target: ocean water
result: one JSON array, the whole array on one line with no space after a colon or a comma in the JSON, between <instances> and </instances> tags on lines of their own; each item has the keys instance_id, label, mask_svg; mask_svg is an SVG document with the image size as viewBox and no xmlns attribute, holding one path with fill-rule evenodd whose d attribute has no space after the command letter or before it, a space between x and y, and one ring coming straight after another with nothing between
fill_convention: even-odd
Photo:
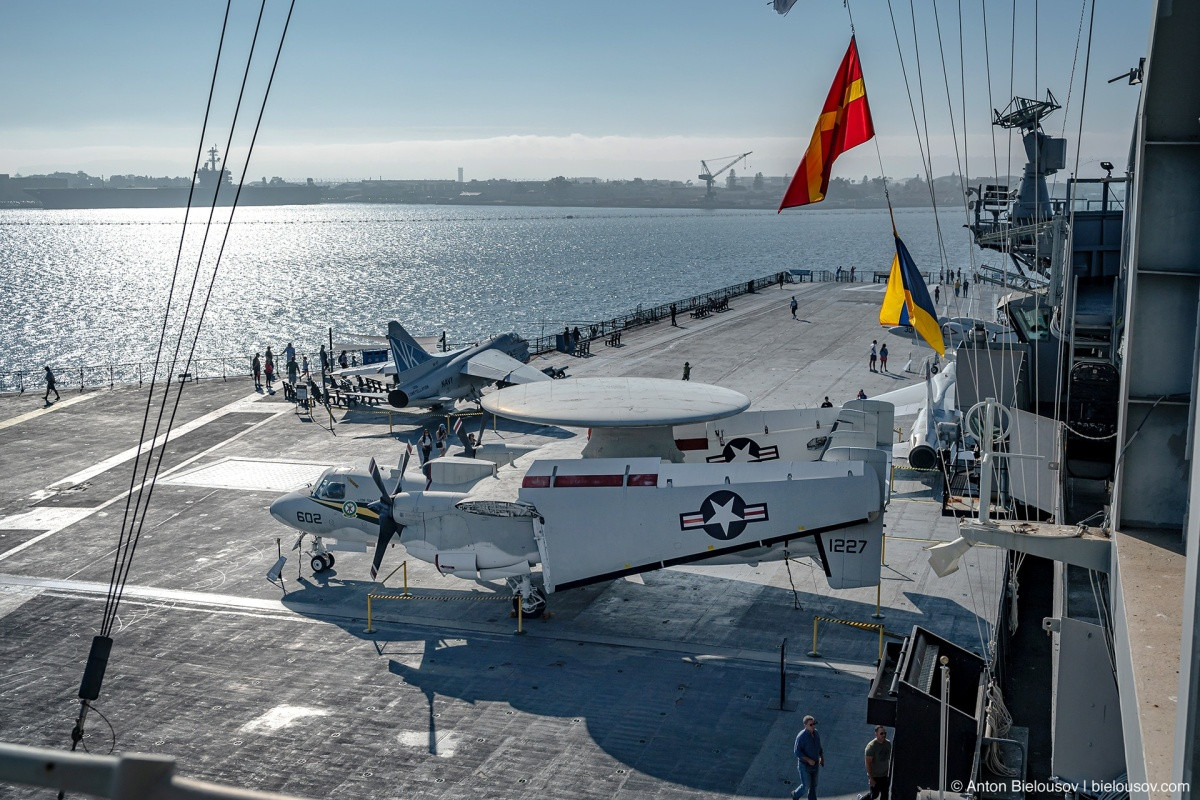
<instances>
[{"instance_id":1,"label":"ocean water","mask_svg":"<svg viewBox=\"0 0 1200 800\"><path fill-rule=\"evenodd\" d=\"M855 265L862 273L887 269L894 249L886 210L724 211L373 205L343 205L238 209L231 226L224 208L205 236L207 212L193 212L185 231L183 209L53 211L0 209L0 347L6 358L0 372L37 371L46 362L61 370L112 363L151 361L160 337L177 254L182 253L172 306L176 311L164 327L171 347L184 330L182 352L187 353L210 282L212 287L195 351L196 358L239 356L294 341L300 351L314 351L329 332L382 335L388 320L397 319L417 336L447 332L451 342L466 342L511 329L529 337L689 296L791 268L833 269ZM970 252L962 210L940 212L944 247L939 247L932 209L896 211L898 231L923 271L969 266ZM195 299L185 320L183 312L190 291Z\"/></svg>"}]
</instances>

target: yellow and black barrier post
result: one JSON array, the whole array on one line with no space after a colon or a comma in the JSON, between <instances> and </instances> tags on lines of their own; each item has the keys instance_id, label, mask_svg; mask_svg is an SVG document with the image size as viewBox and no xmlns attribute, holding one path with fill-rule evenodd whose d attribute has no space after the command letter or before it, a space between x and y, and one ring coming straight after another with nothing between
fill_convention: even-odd
<instances>
[{"instance_id":1,"label":"yellow and black barrier post","mask_svg":"<svg viewBox=\"0 0 1200 800\"><path fill-rule=\"evenodd\" d=\"M386 581L392 577L397 571L403 571L403 595L378 595L368 592L366 596L367 604L367 626L365 633L371 634L375 632L373 625L373 605L372 601L375 599L408 599L412 597L408 590L407 569L407 560L403 560L401 564L384 578L380 583L381 586L386 585Z\"/></svg>"},{"instance_id":2,"label":"yellow and black barrier post","mask_svg":"<svg viewBox=\"0 0 1200 800\"><path fill-rule=\"evenodd\" d=\"M876 609L872 617L877 620L885 618L881 611L881 598L882 578L881 576L877 586L877 592ZM886 556L886 532L881 537L881 572L883 567L887 567Z\"/></svg>"},{"instance_id":3,"label":"yellow and black barrier post","mask_svg":"<svg viewBox=\"0 0 1200 800\"><path fill-rule=\"evenodd\" d=\"M818 641L819 621L835 623L858 629L874 631L878 634L878 654L876 664L881 663L883 656L883 639L885 635L894 638L903 638L897 635L887 632L882 624L869 623L847 620L814 616L813 623L813 642L812 649L807 655L814 658L821 656L818 650Z\"/></svg>"}]
</instances>

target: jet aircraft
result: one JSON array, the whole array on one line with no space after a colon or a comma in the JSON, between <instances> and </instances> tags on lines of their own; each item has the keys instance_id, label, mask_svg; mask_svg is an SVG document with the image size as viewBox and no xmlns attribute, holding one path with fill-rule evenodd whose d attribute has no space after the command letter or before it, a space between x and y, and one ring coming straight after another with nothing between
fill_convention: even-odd
<instances>
[{"instance_id":1,"label":"jet aircraft","mask_svg":"<svg viewBox=\"0 0 1200 800\"><path fill-rule=\"evenodd\" d=\"M446 353L429 353L396 321L390 321L387 338L392 356L392 363L383 367L372 365L338 371L337 376L391 374L394 382L385 392L357 392L352 394L385 400L395 408L450 406L458 400L478 400L483 389L490 384L509 385L551 380L550 376L526 364L529 358L527 342L514 333L503 334L477 345Z\"/></svg>"},{"instance_id":2,"label":"jet aircraft","mask_svg":"<svg viewBox=\"0 0 1200 800\"><path fill-rule=\"evenodd\" d=\"M873 401L853 401L834 415L803 410L789 426L783 416L770 417L777 430L794 432L760 449L785 456L743 462L711 459L726 450L720 436L706 437L708 453L692 464L677 444L676 431L690 436L694 452L697 429L686 427L738 414L750 405L743 395L721 387L645 378L591 378L512 387L486 396L482 403L488 411L514 419L590 429L589 433L534 448L484 444L472 458L452 455L429 461L427 474L405 471L408 458L385 476L373 460L364 468L331 467L314 485L275 500L270 511L280 522L314 537L311 565L319 572L333 563L323 538L348 539L360 550L374 537L373 579L395 534L411 556L434 564L441 573L482 581L505 579L527 614L541 614L547 593L674 565L690 563L726 564L809 556L817 560L833 589L875 585L879 581L887 468L890 458L891 406ZM756 428L766 416L793 412L753 412L747 424ZM533 567L540 565L540 585L535 585ZM805 457L791 457L800 447Z\"/></svg>"}]
</instances>

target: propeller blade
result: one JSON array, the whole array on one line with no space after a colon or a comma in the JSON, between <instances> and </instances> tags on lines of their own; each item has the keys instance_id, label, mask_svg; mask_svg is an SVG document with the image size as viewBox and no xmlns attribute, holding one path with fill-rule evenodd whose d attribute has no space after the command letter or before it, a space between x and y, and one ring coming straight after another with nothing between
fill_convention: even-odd
<instances>
[{"instance_id":1,"label":"propeller blade","mask_svg":"<svg viewBox=\"0 0 1200 800\"><path fill-rule=\"evenodd\" d=\"M390 496L384 484L375 459L372 457L369 463L368 469L380 493L381 500L388 501ZM390 502L388 505L390 511Z\"/></svg>"},{"instance_id":2,"label":"propeller blade","mask_svg":"<svg viewBox=\"0 0 1200 800\"><path fill-rule=\"evenodd\" d=\"M403 491L403 476L409 463L412 453L412 447L410 444L406 449L402 457L399 467L399 474L394 492L392 494L393 498L398 495Z\"/></svg>"},{"instance_id":3,"label":"propeller blade","mask_svg":"<svg viewBox=\"0 0 1200 800\"><path fill-rule=\"evenodd\" d=\"M403 526L397 524L391 514L389 505L386 514L380 512L379 536L377 541L370 571L371 579L375 580L377 576L385 551L393 536L403 530Z\"/></svg>"}]
</instances>

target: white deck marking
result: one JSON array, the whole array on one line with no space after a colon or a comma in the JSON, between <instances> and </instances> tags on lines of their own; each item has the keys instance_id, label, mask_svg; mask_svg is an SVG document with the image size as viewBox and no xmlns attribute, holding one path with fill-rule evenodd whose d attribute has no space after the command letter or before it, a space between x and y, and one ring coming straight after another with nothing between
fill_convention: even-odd
<instances>
[{"instance_id":1,"label":"white deck marking","mask_svg":"<svg viewBox=\"0 0 1200 800\"><path fill-rule=\"evenodd\" d=\"M0 422L0 430L17 425L49 413L57 409L98 398L101 392L94 392L89 394L79 395L55 402L54 404L30 411Z\"/></svg>"},{"instance_id":2,"label":"white deck marking","mask_svg":"<svg viewBox=\"0 0 1200 800\"><path fill-rule=\"evenodd\" d=\"M0 530L35 530L48 531L59 530L75 523L94 512L93 508L38 507L24 513L0 517Z\"/></svg>"},{"instance_id":3,"label":"white deck marking","mask_svg":"<svg viewBox=\"0 0 1200 800\"><path fill-rule=\"evenodd\" d=\"M180 471L204 457L228 444L245 436L278 417L291 411L291 405L285 405L259 422L247 427L225 440L160 474L158 480L163 480ZM51 529L7 551L0 554L0 562L25 550L69 526L72 522ZM79 509L80 514L73 522L77 522L125 498L130 494L130 490L125 490L99 505L91 508ZM133 489L137 492L150 481L146 481ZM236 407L236 402L225 408Z\"/></svg>"},{"instance_id":4,"label":"white deck marking","mask_svg":"<svg viewBox=\"0 0 1200 800\"><path fill-rule=\"evenodd\" d=\"M239 728L239 732L249 733L260 730L267 731L279 730L289 726L299 720L309 717L319 717L328 716L331 712L325 709L297 706L281 705L273 708L256 718L246 723Z\"/></svg>"},{"instance_id":5,"label":"white deck marking","mask_svg":"<svg viewBox=\"0 0 1200 800\"><path fill-rule=\"evenodd\" d=\"M160 484L183 485L210 488L255 491L287 492L313 482L332 465L307 462L294 462L231 457L190 471L175 474L169 478L159 480Z\"/></svg>"},{"instance_id":6,"label":"white deck marking","mask_svg":"<svg viewBox=\"0 0 1200 800\"><path fill-rule=\"evenodd\" d=\"M438 757L447 758L454 755L461 737L457 732L449 731L437 734L430 751ZM430 730L407 730L397 734L397 740L400 745L415 748L430 748Z\"/></svg>"},{"instance_id":7,"label":"white deck marking","mask_svg":"<svg viewBox=\"0 0 1200 800\"><path fill-rule=\"evenodd\" d=\"M50 485L50 488L64 488L80 484L110 469L131 459L153 447L158 447L166 441L166 435L160 435L150 444L143 442L140 447L133 447ZM282 413L291 409L290 405L284 406L282 411L260 406L254 406L254 402L264 396L255 393L206 414L183 425L175 427L170 433L170 440L174 440L215 420L229 413L265 410L261 413Z\"/></svg>"}]
</instances>

